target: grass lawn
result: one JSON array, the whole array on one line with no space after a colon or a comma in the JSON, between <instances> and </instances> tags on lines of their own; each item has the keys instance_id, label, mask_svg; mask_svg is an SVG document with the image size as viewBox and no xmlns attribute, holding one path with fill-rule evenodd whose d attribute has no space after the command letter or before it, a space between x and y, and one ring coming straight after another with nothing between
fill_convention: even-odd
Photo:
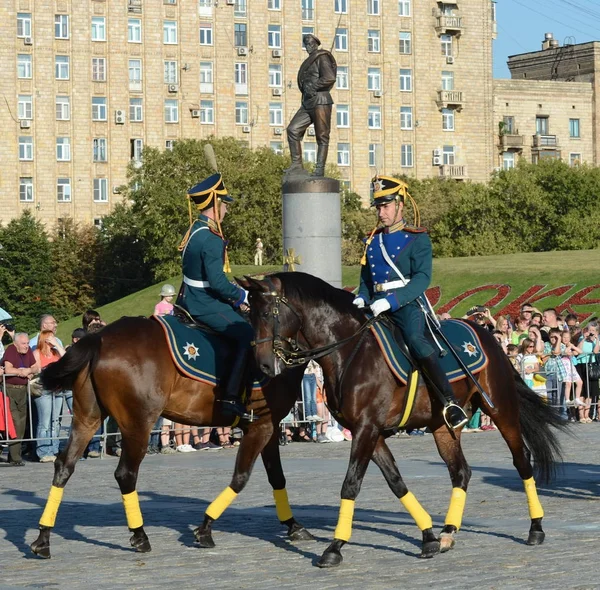
<instances>
[{"instance_id":1,"label":"grass lawn","mask_svg":"<svg viewBox=\"0 0 600 590\"><path fill-rule=\"evenodd\" d=\"M435 259L432 286L440 289L439 307L468 290L487 285L510 285L510 291L501 302L491 308L495 314L534 285L544 286L537 295L557 287L569 286L562 294L547 297L536 302L539 308L559 305L587 286L599 285L597 289L591 290L587 296L591 303L576 304L576 312L600 315L600 250L530 253L498 256ZM134 316L152 314L154 305L159 301L160 284L148 288L99 308L102 318L109 323L125 315ZM461 316L473 304L486 304L497 291L490 289L472 295L459 303L452 311L453 316ZM81 315L59 324L58 336L69 343L72 330L81 326ZM343 267L343 284L348 287L358 286L360 267ZM257 266L234 266L232 275L256 274ZM263 266L260 272L281 271L281 266ZM170 281L178 290L181 277L174 277Z\"/></svg>"}]
</instances>

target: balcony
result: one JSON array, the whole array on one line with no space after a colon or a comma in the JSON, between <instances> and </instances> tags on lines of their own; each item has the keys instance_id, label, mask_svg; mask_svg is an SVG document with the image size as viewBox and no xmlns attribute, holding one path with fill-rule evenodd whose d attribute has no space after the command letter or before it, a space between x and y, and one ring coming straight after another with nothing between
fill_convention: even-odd
<instances>
[{"instance_id":1,"label":"balcony","mask_svg":"<svg viewBox=\"0 0 600 590\"><path fill-rule=\"evenodd\" d=\"M128 12L133 13L141 13L142 11L142 0L128 0Z\"/></svg>"},{"instance_id":2,"label":"balcony","mask_svg":"<svg viewBox=\"0 0 600 590\"><path fill-rule=\"evenodd\" d=\"M438 36L446 34L460 36L463 31L462 17L453 15L438 15L436 18L436 26L435 26Z\"/></svg>"},{"instance_id":3,"label":"balcony","mask_svg":"<svg viewBox=\"0 0 600 590\"><path fill-rule=\"evenodd\" d=\"M464 93L462 91L448 90L438 90L437 95L437 104L439 109L443 109L451 107L456 109L461 110L464 105L465 99Z\"/></svg>"},{"instance_id":4,"label":"balcony","mask_svg":"<svg viewBox=\"0 0 600 590\"><path fill-rule=\"evenodd\" d=\"M443 165L439 167L439 176L442 178L447 178L452 179L463 180L468 178L467 165Z\"/></svg>"},{"instance_id":5,"label":"balcony","mask_svg":"<svg viewBox=\"0 0 600 590\"><path fill-rule=\"evenodd\" d=\"M525 139L523 135L513 134L504 134L499 137L499 145L503 151L508 150L522 150L524 146L525 141L523 140Z\"/></svg>"},{"instance_id":6,"label":"balcony","mask_svg":"<svg viewBox=\"0 0 600 590\"><path fill-rule=\"evenodd\" d=\"M532 148L539 150L546 150L544 149L554 150L558 148L559 143L556 135L543 135L537 134L533 135L533 139Z\"/></svg>"}]
</instances>

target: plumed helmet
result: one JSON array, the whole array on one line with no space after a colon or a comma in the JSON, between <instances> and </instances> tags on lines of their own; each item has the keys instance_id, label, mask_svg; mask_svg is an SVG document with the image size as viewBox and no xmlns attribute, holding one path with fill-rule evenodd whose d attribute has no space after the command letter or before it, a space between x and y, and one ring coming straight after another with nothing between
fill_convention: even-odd
<instances>
[{"instance_id":1,"label":"plumed helmet","mask_svg":"<svg viewBox=\"0 0 600 590\"><path fill-rule=\"evenodd\" d=\"M209 177L188 190L188 198L196 204L197 209L201 211L213 206L218 198L225 203L230 203L234 200L228 193L224 185L222 177L220 173L215 173Z\"/></svg>"},{"instance_id":2,"label":"plumed helmet","mask_svg":"<svg viewBox=\"0 0 600 590\"><path fill-rule=\"evenodd\" d=\"M160 294L161 297L174 296L175 294L175 289L173 285L169 284L164 284L161 289Z\"/></svg>"},{"instance_id":3,"label":"plumed helmet","mask_svg":"<svg viewBox=\"0 0 600 590\"><path fill-rule=\"evenodd\" d=\"M406 196L407 184L401 180L391 177L379 175L373 178L371 182L371 198L372 196L371 206L375 206L397 200L404 202Z\"/></svg>"}]
</instances>

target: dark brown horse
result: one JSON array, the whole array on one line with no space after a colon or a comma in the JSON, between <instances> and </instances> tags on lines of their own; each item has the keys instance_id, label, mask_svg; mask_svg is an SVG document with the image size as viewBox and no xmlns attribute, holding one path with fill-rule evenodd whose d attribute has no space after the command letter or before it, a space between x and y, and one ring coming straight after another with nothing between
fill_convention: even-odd
<instances>
[{"instance_id":1,"label":"dark brown horse","mask_svg":"<svg viewBox=\"0 0 600 590\"><path fill-rule=\"evenodd\" d=\"M136 489L139 466L146 453L150 431L160 415L180 423L199 426L230 425L231 421L219 413L219 404L215 404L215 388L183 376L173 364L162 329L155 320L140 318L121 318L96 334L88 335L70 348L62 359L46 368L43 373L43 383L47 390L73 389L73 425L66 448L57 458L52 486L40 524L40 534L31 547L35 554L50 558L50 532L54 524L64 488L87 445L105 417L109 415L115 418L122 435L122 452L115 474L122 495L133 547L140 552L150 551L150 544L144 529ZM312 535L294 519L287 499L286 484L281 465L278 440L279 423L296 401L304 369L300 367L273 380L262 389L253 391L249 406L260 419L249 425L241 425L244 435L237 455L235 471L229 487L208 507L203 525L194 531L200 546L212 547L211 525L244 487L248 480L257 457L261 454L274 495L278 519L288 527L288 534L292 540L313 539Z\"/></svg>"},{"instance_id":2,"label":"dark brown horse","mask_svg":"<svg viewBox=\"0 0 600 590\"><path fill-rule=\"evenodd\" d=\"M443 422L441 402L433 400L422 385L417 392L414 409L405 428L430 427L440 455L447 465L453 487L450 504L439 541L433 532L432 519L405 485L385 439L400 422L407 390L393 375L370 331L361 330L367 319L364 313L352 305L352 295L305 273L278 273L261 281L248 278L240 283L250 291L251 321L256 333L255 355L260 369L268 375L277 376L310 358L317 358L323 370L329 407L339 422L353 433L349 466L342 488L339 518L333 541L323 554L317 565L328 568L342 562L341 548L350 539L354 507L369 461L373 460L382 472L389 486L423 532L422 557L429 557L452 548L461 523L471 471L462 452L459 432L452 433ZM530 457L531 453L542 478L547 481L553 474L555 462L560 459L560 446L551 427L563 427L564 423L555 411L525 385L489 332L473 324L490 363L476 377L491 399L494 408L489 407L470 379L460 380L452 386L461 405L470 404L473 410L479 407L492 418L509 447L515 467L523 480L528 502L531 524L527 543L532 546L542 543L545 536L542 527L543 510L538 499Z\"/></svg>"}]
</instances>

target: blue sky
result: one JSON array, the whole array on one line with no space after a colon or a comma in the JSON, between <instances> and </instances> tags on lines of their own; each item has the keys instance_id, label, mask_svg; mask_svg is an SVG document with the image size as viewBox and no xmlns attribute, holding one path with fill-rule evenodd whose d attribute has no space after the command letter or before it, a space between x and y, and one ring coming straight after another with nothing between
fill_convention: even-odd
<instances>
[{"instance_id":1,"label":"blue sky","mask_svg":"<svg viewBox=\"0 0 600 590\"><path fill-rule=\"evenodd\" d=\"M509 55L539 50L545 33L550 31L562 46L568 37L571 43L582 43L596 40L600 42L600 0L497 0L498 37L494 42L494 78L510 78L510 73L506 64Z\"/></svg>"}]
</instances>

